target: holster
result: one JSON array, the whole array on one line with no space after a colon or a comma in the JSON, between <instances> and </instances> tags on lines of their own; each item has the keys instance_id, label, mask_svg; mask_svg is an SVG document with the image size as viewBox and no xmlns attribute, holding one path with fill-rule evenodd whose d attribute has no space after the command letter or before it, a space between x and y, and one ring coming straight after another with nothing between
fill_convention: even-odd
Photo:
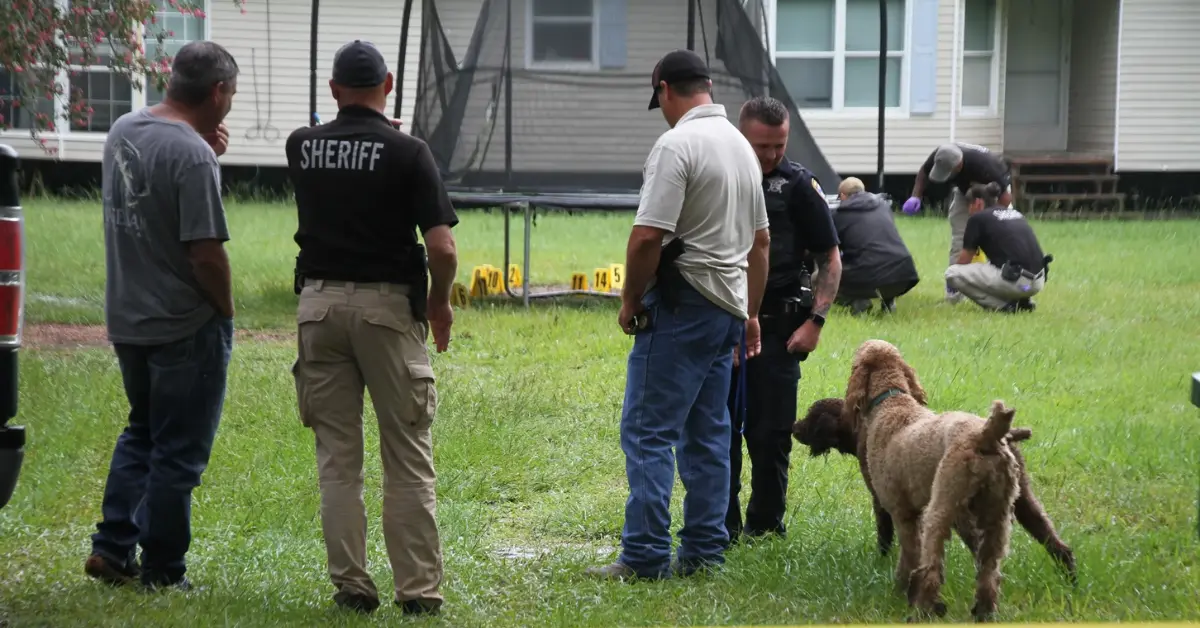
<instances>
[{"instance_id":1,"label":"holster","mask_svg":"<svg viewBox=\"0 0 1200 628\"><path fill-rule=\"evenodd\" d=\"M407 267L413 269L412 279L409 283L411 289L409 301L413 319L419 322L427 322L428 294L429 290L428 263L425 247L418 244L410 249Z\"/></svg>"},{"instance_id":2,"label":"holster","mask_svg":"<svg viewBox=\"0 0 1200 628\"><path fill-rule=\"evenodd\" d=\"M684 252L684 244L681 238L675 238L662 249L658 265L655 272L656 281L655 286L659 290L661 303L668 308L674 308L678 303L678 293L685 281L675 262Z\"/></svg>"},{"instance_id":3,"label":"holster","mask_svg":"<svg viewBox=\"0 0 1200 628\"><path fill-rule=\"evenodd\" d=\"M296 260L294 268L294 293L297 295L301 294L304 284L304 277L299 269L299 256L296 256L295 260Z\"/></svg>"},{"instance_id":4,"label":"holster","mask_svg":"<svg viewBox=\"0 0 1200 628\"><path fill-rule=\"evenodd\" d=\"M1036 280L1038 275L1025 269L1018 263L1012 261L1008 261L1003 264L1000 269L1002 279L1009 282L1017 282L1020 278L1024 277L1030 280Z\"/></svg>"}]
</instances>

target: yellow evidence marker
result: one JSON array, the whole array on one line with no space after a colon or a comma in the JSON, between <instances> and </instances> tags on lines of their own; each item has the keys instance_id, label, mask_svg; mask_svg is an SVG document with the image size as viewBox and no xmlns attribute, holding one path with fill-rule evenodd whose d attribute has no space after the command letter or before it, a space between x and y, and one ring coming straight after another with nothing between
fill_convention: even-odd
<instances>
[{"instance_id":1,"label":"yellow evidence marker","mask_svg":"<svg viewBox=\"0 0 1200 628\"><path fill-rule=\"evenodd\" d=\"M507 283L511 289L516 289L522 287L523 281L520 268L517 264L510 264L508 270Z\"/></svg>"},{"instance_id":2,"label":"yellow evidence marker","mask_svg":"<svg viewBox=\"0 0 1200 628\"><path fill-rule=\"evenodd\" d=\"M596 291L605 292L610 292L612 287L612 277L611 268L596 268L594 271L594 286Z\"/></svg>"},{"instance_id":3,"label":"yellow evidence marker","mask_svg":"<svg viewBox=\"0 0 1200 628\"><path fill-rule=\"evenodd\" d=\"M623 264L615 263L610 265L611 284L613 289L619 291L623 288L624 276L624 272L625 268Z\"/></svg>"},{"instance_id":4,"label":"yellow evidence marker","mask_svg":"<svg viewBox=\"0 0 1200 628\"><path fill-rule=\"evenodd\" d=\"M470 288L470 296L473 298L480 298L486 296L487 292L487 266L477 266L472 269Z\"/></svg>"},{"instance_id":5,"label":"yellow evidence marker","mask_svg":"<svg viewBox=\"0 0 1200 628\"><path fill-rule=\"evenodd\" d=\"M454 282L452 285L451 296L450 301L452 306L462 308L469 307L470 300L468 290L466 286L459 282Z\"/></svg>"},{"instance_id":6,"label":"yellow evidence marker","mask_svg":"<svg viewBox=\"0 0 1200 628\"><path fill-rule=\"evenodd\" d=\"M498 295L504 293L504 279L502 271L500 269L488 266L487 291L488 295Z\"/></svg>"},{"instance_id":7,"label":"yellow evidence marker","mask_svg":"<svg viewBox=\"0 0 1200 628\"><path fill-rule=\"evenodd\" d=\"M571 279L571 290L578 291L588 291L588 283L587 276L583 273L573 273Z\"/></svg>"}]
</instances>

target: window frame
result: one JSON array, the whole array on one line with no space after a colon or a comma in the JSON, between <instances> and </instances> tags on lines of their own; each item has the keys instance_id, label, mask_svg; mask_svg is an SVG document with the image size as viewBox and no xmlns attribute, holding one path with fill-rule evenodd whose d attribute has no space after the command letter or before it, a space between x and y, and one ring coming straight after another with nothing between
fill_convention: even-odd
<instances>
[{"instance_id":1,"label":"window frame","mask_svg":"<svg viewBox=\"0 0 1200 628\"><path fill-rule=\"evenodd\" d=\"M830 0L834 5L833 51L805 51L791 52L778 50L778 0L765 0L769 2L768 15L768 31L770 35L770 56L773 66L780 59L832 59L832 100L830 108L802 108L798 106L798 111L806 118L865 118L877 116L878 106L845 107L845 64L847 59L864 58L879 59L878 51L849 51L845 50L847 0ZM909 118L910 71L912 52L911 36L913 0L904 0L904 47L898 51L888 51L887 58L900 59L899 106L885 108L885 118ZM895 26L889 23L889 31Z\"/></svg>"},{"instance_id":2,"label":"window frame","mask_svg":"<svg viewBox=\"0 0 1200 628\"><path fill-rule=\"evenodd\" d=\"M525 0L524 59L524 67L531 70L570 71L600 71L600 0L590 0L592 9L590 19L592 29L591 58L588 62L558 61L554 62L534 61L534 22L545 22L565 24L581 24L585 20L581 17L537 17L534 13L535 0Z\"/></svg>"},{"instance_id":3,"label":"window frame","mask_svg":"<svg viewBox=\"0 0 1200 628\"><path fill-rule=\"evenodd\" d=\"M962 34L961 39L957 42L959 57L959 70L957 94L957 105L960 116L967 118L980 118L999 116L999 95L1001 84L1000 76L1002 68L1001 60L1004 53L1006 28L1006 9L1004 0L996 0L993 12L993 34L992 49L985 53L981 51L967 51L965 47L966 29L967 0L963 0L963 7L959 29ZM985 106L963 104L963 99L965 80L965 61L970 58L980 58L989 55L991 56L990 71L990 94L989 103Z\"/></svg>"},{"instance_id":4,"label":"window frame","mask_svg":"<svg viewBox=\"0 0 1200 628\"><path fill-rule=\"evenodd\" d=\"M62 141L68 137L74 140L89 142L103 142L107 136L107 131L89 131L72 129L70 121L63 118L67 108L64 98L70 99L70 72L96 72L111 73L111 69L101 64L86 66L71 64L68 70L58 72L57 83L62 87L64 97L54 99L54 107L56 132L44 132L39 135L48 141L58 140L58 154L62 155L63 146ZM142 90L131 87L132 94L130 111L134 112L147 107L146 90L149 84L148 77L142 76ZM212 17L211 10L213 0L191 0L200 6L206 15L203 19L202 40L211 40ZM31 130L11 128L0 131L0 137L27 136ZM61 10L68 10L70 0L54 0ZM146 27L142 24L140 37L146 38Z\"/></svg>"}]
</instances>

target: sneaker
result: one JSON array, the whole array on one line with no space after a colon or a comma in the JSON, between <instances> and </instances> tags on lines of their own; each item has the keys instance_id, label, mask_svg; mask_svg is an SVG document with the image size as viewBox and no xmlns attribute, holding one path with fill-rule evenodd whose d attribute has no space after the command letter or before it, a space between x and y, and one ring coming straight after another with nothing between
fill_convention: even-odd
<instances>
[{"instance_id":1,"label":"sneaker","mask_svg":"<svg viewBox=\"0 0 1200 628\"><path fill-rule=\"evenodd\" d=\"M416 599L404 601L395 600L395 605L401 608L403 615L427 615L432 616L440 614L440 608L442 604L441 600L421 599Z\"/></svg>"},{"instance_id":2,"label":"sneaker","mask_svg":"<svg viewBox=\"0 0 1200 628\"><path fill-rule=\"evenodd\" d=\"M136 583L140 577L140 570L136 564L122 564L99 554L91 554L85 562L84 571L88 576L114 586L118 586Z\"/></svg>"},{"instance_id":3,"label":"sneaker","mask_svg":"<svg viewBox=\"0 0 1200 628\"><path fill-rule=\"evenodd\" d=\"M1026 298L1027 299L1022 299L1016 302L1016 309L1019 311L1032 312L1036 310L1036 303L1032 299Z\"/></svg>"},{"instance_id":4,"label":"sneaker","mask_svg":"<svg viewBox=\"0 0 1200 628\"><path fill-rule=\"evenodd\" d=\"M955 304L961 301L965 297L962 293L947 287L945 294L945 300L950 303Z\"/></svg>"},{"instance_id":5,"label":"sneaker","mask_svg":"<svg viewBox=\"0 0 1200 628\"><path fill-rule=\"evenodd\" d=\"M885 299L881 300L881 311L888 313L894 313L896 310L896 306L895 297L890 299Z\"/></svg>"},{"instance_id":6,"label":"sneaker","mask_svg":"<svg viewBox=\"0 0 1200 628\"><path fill-rule=\"evenodd\" d=\"M339 608L356 611L365 614L369 614L376 610L380 605L379 601L376 597L360 593L355 593L340 591L333 596L333 601Z\"/></svg>"},{"instance_id":7,"label":"sneaker","mask_svg":"<svg viewBox=\"0 0 1200 628\"><path fill-rule=\"evenodd\" d=\"M585 574L594 578L623 581L638 579L664 579L665 575L647 577L638 575L632 568L620 562L616 562L602 567L593 567L585 570Z\"/></svg>"}]
</instances>

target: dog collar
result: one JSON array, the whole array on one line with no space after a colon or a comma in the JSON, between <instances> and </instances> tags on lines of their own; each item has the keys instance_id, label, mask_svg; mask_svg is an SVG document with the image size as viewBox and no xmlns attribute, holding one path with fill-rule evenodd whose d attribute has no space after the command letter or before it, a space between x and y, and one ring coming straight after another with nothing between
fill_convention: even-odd
<instances>
[{"instance_id":1,"label":"dog collar","mask_svg":"<svg viewBox=\"0 0 1200 628\"><path fill-rule=\"evenodd\" d=\"M896 388L891 388L887 390L871 399L867 409L868 412L872 410L885 400L895 395L908 394L904 391Z\"/></svg>"}]
</instances>

